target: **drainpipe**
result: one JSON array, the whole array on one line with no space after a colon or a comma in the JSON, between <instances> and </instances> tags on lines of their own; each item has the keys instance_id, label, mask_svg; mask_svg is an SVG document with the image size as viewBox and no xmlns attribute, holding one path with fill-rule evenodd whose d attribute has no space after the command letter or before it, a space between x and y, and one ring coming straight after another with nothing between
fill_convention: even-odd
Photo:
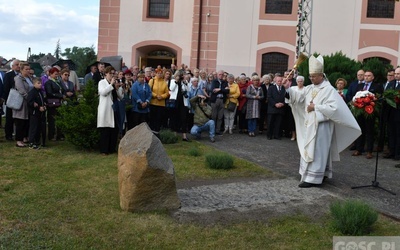
<instances>
[{"instance_id":1,"label":"drainpipe","mask_svg":"<svg viewBox=\"0 0 400 250\"><path fill-rule=\"evenodd\" d=\"M199 13L199 21L198 36L197 53L197 61L196 66L199 70L200 66L200 55L201 41L202 23L202 14L203 0L200 0Z\"/></svg>"}]
</instances>

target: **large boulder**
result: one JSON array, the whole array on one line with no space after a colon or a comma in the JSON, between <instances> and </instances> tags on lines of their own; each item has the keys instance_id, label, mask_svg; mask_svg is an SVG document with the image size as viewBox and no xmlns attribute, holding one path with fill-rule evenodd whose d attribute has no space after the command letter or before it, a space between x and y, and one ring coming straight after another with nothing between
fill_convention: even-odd
<instances>
[{"instance_id":1,"label":"large boulder","mask_svg":"<svg viewBox=\"0 0 400 250\"><path fill-rule=\"evenodd\" d=\"M176 181L173 164L171 160L168 156L161 142L152 132L146 123L142 123L127 132L120 142L118 154L118 174L120 201L120 205L123 210L132 212L145 211L149 211L161 209L176 209L180 207L180 201L177 194L176 185Z\"/></svg>"}]
</instances>

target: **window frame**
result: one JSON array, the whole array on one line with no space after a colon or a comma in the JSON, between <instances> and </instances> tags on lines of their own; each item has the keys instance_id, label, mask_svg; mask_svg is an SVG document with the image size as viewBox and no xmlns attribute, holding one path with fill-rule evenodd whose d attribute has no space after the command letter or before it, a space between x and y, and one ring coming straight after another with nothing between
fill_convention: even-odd
<instances>
[{"instance_id":1,"label":"window frame","mask_svg":"<svg viewBox=\"0 0 400 250\"><path fill-rule=\"evenodd\" d=\"M265 6L264 13L268 15L274 14L283 15L292 15L293 11L293 0L265 0ZM288 7L285 11L277 10L277 6L285 2L289 2L290 1L291 3L289 8L289 4L287 4L288 6L286 7ZM273 6L272 8L268 8L268 2L270 2L270 5L274 5ZM269 10L272 10L270 13ZM274 6L275 4L276 6Z\"/></svg>"},{"instance_id":2,"label":"window frame","mask_svg":"<svg viewBox=\"0 0 400 250\"><path fill-rule=\"evenodd\" d=\"M392 0L367 0L366 18L370 18L389 19L394 19L395 17L395 7L396 1ZM385 2L387 6L381 5ZM390 9L389 10L384 10L384 8ZM388 15L383 15L385 14L390 14ZM393 6L388 6L391 5Z\"/></svg>"},{"instance_id":3,"label":"window frame","mask_svg":"<svg viewBox=\"0 0 400 250\"><path fill-rule=\"evenodd\" d=\"M147 18L156 18L165 19L169 19L170 14L170 2L172 1L168 0L148 0L147 5ZM155 7L155 5L168 5L168 11L167 14L168 15L151 15L152 9L152 4L154 9ZM159 2L163 2L161 1L168 1L168 3L161 3ZM156 10L152 10L155 12L156 12ZM162 10L165 11L163 10L167 9L167 8L166 8ZM155 1L156 3L154 3ZM158 1L159 3L157 3Z\"/></svg>"},{"instance_id":4,"label":"window frame","mask_svg":"<svg viewBox=\"0 0 400 250\"><path fill-rule=\"evenodd\" d=\"M142 17L142 21L147 22L173 22L174 10L175 0L169 0L169 12L168 17L163 17L149 16L150 12L150 5L152 0L144 0L143 3Z\"/></svg>"},{"instance_id":5,"label":"window frame","mask_svg":"<svg viewBox=\"0 0 400 250\"><path fill-rule=\"evenodd\" d=\"M288 64L289 56L288 54L276 51L270 51L272 52L268 52L261 54L261 69L262 75L269 73L273 73L274 74L278 72L282 74L287 70L289 66ZM276 62L279 61L279 63L276 63L277 67L271 67L267 65L269 64L274 64L274 62ZM266 58L269 56L274 57L278 56L282 56L283 57L278 59L280 60L278 60L275 58ZM269 70L269 72L264 72L265 70ZM272 72L275 70L277 72ZM265 61L264 59L265 56Z\"/></svg>"}]
</instances>

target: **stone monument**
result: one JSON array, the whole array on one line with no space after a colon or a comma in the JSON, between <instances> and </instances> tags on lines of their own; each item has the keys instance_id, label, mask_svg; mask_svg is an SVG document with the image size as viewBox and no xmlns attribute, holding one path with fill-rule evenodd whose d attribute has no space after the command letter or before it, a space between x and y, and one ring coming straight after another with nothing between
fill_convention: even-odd
<instances>
[{"instance_id":1,"label":"stone monument","mask_svg":"<svg viewBox=\"0 0 400 250\"><path fill-rule=\"evenodd\" d=\"M178 209L180 206L180 201L177 194L176 185L176 181L173 164L171 160L168 156L161 142L152 132L146 123L143 123L128 131L120 141L118 155L118 179L119 185L120 205L123 210L133 212L158 210L161 209Z\"/></svg>"}]
</instances>

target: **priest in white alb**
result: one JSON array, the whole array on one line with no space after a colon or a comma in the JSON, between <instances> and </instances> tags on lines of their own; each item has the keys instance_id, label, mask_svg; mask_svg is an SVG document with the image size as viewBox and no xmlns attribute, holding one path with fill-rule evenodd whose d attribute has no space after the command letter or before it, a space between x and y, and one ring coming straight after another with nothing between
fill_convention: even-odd
<instances>
[{"instance_id":1,"label":"priest in white alb","mask_svg":"<svg viewBox=\"0 0 400 250\"><path fill-rule=\"evenodd\" d=\"M324 73L324 63L321 55L316 58L312 55L309 60L309 76L312 83L300 90L295 88L289 88L285 78L283 82L287 92L286 96L289 100L295 120L298 147L301 155L299 172L301 176L301 181L298 187L305 188L321 185L325 177L332 178L332 161L340 161L339 153L347 147L361 134L361 130L354 117L345 103L338 93L327 79Z\"/></svg>"}]
</instances>

